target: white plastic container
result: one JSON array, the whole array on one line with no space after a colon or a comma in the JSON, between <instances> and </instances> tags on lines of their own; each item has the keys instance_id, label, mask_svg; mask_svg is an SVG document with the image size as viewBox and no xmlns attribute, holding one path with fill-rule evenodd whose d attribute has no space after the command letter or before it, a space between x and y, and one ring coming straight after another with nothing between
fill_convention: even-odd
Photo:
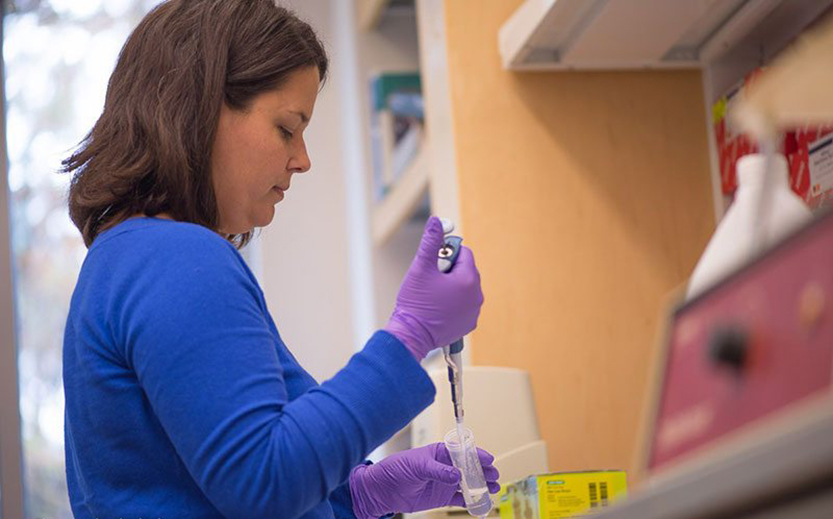
<instances>
[{"instance_id":1,"label":"white plastic container","mask_svg":"<svg viewBox=\"0 0 833 519\"><path fill-rule=\"evenodd\" d=\"M444 441L450 455L452 464L461 471L461 477L460 487L468 513L476 517L485 517L491 510L493 505L491 501L487 485L474 441L473 432L467 428L459 428L450 430L446 435ZM459 438L461 429L463 438Z\"/></svg>"},{"instance_id":2,"label":"white plastic container","mask_svg":"<svg viewBox=\"0 0 833 519\"><path fill-rule=\"evenodd\" d=\"M766 171L766 156L759 154L743 156L737 163L738 187L734 201L719 224L694 270L687 287L687 298L691 298L701 293L754 257L757 252L772 245L810 220L812 215L806 203L789 188L787 161L782 154L774 154L770 169ZM768 181L768 191L765 197L766 208L759 212L759 205L764 195L763 187Z\"/></svg>"}]
</instances>

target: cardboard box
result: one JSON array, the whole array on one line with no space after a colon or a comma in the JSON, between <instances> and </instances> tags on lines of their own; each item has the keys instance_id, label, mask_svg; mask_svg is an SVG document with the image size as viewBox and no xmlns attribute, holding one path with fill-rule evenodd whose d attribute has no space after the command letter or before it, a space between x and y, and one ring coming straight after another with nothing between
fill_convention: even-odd
<instances>
[{"instance_id":1,"label":"cardboard box","mask_svg":"<svg viewBox=\"0 0 833 519\"><path fill-rule=\"evenodd\" d=\"M604 471L568 472L554 473L532 476L505 486L498 495L497 500L501 519L557 519L571 517L579 517L594 513L627 496L627 483L625 471L608 470Z\"/></svg>"},{"instance_id":2,"label":"cardboard box","mask_svg":"<svg viewBox=\"0 0 833 519\"><path fill-rule=\"evenodd\" d=\"M833 134L833 127L808 127L796 130L796 152L788 156L790 168L790 175L791 187L798 195L802 197L811 209L815 210L832 205L833 199Z\"/></svg>"},{"instance_id":3,"label":"cardboard box","mask_svg":"<svg viewBox=\"0 0 833 519\"><path fill-rule=\"evenodd\" d=\"M812 210L816 210L833 205L833 163L829 138L833 131L833 125L811 126L789 129L783 133L778 143L779 151L786 156L789 166L790 185L793 191L805 201ZM736 166L738 159L745 155L758 152L758 146L749 136L734 128L727 115L736 101L763 72L763 67L754 70L730 89L728 93L717 100L712 107L712 116L720 170L721 187L724 195L733 195L737 187Z\"/></svg>"}]
</instances>

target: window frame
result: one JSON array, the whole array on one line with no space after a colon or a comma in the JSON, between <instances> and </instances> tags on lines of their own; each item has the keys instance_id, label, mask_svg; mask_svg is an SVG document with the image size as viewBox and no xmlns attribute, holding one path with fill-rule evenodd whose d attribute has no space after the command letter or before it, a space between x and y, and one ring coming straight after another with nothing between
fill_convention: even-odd
<instances>
[{"instance_id":1,"label":"window frame","mask_svg":"<svg viewBox=\"0 0 833 519\"><path fill-rule=\"evenodd\" d=\"M0 167L3 171L0 175L0 517L7 519L24 517L23 506L23 489L21 423L19 407L19 394L16 331L14 311L14 297L9 200L10 196L8 181L8 159L6 147L6 136L5 69L4 62L0 53L0 135ZM6 8L5 3L0 6L0 22L4 21ZM0 45L4 39L3 24L0 23Z\"/></svg>"}]
</instances>

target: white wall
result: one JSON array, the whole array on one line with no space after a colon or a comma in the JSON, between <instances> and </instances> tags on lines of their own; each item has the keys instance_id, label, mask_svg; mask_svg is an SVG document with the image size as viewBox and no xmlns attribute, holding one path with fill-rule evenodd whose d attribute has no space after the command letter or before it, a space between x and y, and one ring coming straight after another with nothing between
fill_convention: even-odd
<instances>
[{"instance_id":1,"label":"white wall","mask_svg":"<svg viewBox=\"0 0 833 519\"><path fill-rule=\"evenodd\" d=\"M332 67L330 79L319 95L312 121L305 134L312 165L311 171L293 177L291 189L284 200L276 206L275 218L270 226L263 230L256 248L260 257L255 261L270 311L286 344L304 367L319 380L327 379L345 364L354 350L349 259L345 158L345 136L342 130L345 104L350 103L343 97L341 54L334 44L333 0L282 1L315 28L330 54Z\"/></svg>"},{"instance_id":2,"label":"white wall","mask_svg":"<svg viewBox=\"0 0 833 519\"><path fill-rule=\"evenodd\" d=\"M392 309L393 299L421 234L421 225L408 226L385 247L377 249L370 244L368 217L369 184L368 107L368 78L379 70L418 70L418 48L413 14L387 16L377 33L361 33L355 26L355 11L351 0L281 0L282 4L291 8L314 27L326 46L331 60L331 72L327 83L319 96L312 122L305 134L313 168L308 173L296 176L285 200L277 205L274 222L262 232L250 255L265 293L269 308L285 342L301 364L320 381L331 377L386 319Z\"/></svg>"}]
</instances>

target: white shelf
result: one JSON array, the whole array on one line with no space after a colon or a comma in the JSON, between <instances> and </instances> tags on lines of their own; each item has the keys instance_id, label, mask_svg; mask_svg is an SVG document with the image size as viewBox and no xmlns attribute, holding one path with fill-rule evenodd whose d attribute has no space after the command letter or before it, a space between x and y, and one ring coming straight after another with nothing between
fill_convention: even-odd
<instances>
[{"instance_id":1,"label":"white shelf","mask_svg":"<svg viewBox=\"0 0 833 519\"><path fill-rule=\"evenodd\" d=\"M367 31L372 30L376 27L389 0L359 0L356 5L358 22L362 30Z\"/></svg>"},{"instance_id":2,"label":"white shelf","mask_svg":"<svg viewBox=\"0 0 833 519\"><path fill-rule=\"evenodd\" d=\"M356 5L359 26L364 32L376 30L386 12L394 11L413 12L414 8L414 4L413 0L357 0Z\"/></svg>"},{"instance_id":3,"label":"white shelf","mask_svg":"<svg viewBox=\"0 0 833 519\"><path fill-rule=\"evenodd\" d=\"M373 241L377 245L383 244L413 213L428 192L429 182L429 171L426 144L424 141L422 146L404 173L397 179L392 188L380 202L372 208L371 224Z\"/></svg>"},{"instance_id":4,"label":"white shelf","mask_svg":"<svg viewBox=\"0 0 833 519\"><path fill-rule=\"evenodd\" d=\"M526 0L501 27L498 40L504 68L517 71L599 70L698 68L703 71L703 90L708 128L715 217L718 222L725 212L727 201L720 191L719 167L713 133L712 104L751 71L768 63L810 25L833 9L833 0L707 0L684 2L670 2L666 0Z\"/></svg>"},{"instance_id":5,"label":"white shelf","mask_svg":"<svg viewBox=\"0 0 833 519\"><path fill-rule=\"evenodd\" d=\"M707 102L712 102L723 94L746 74L757 67L767 64L803 31L833 6L833 0L757 0L746 4L700 49L700 65L710 73L710 80L705 93Z\"/></svg>"},{"instance_id":6,"label":"white shelf","mask_svg":"<svg viewBox=\"0 0 833 519\"><path fill-rule=\"evenodd\" d=\"M504 24L499 31L499 44L504 67L514 70L621 69L648 68L698 68L725 58L736 60L751 53L753 59L761 59L763 53L776 52L810 21L816 18L833 3L829 0L704 0L696 2L669 2L665 0L526 0Z\"/></svg>"}]
</instances>

